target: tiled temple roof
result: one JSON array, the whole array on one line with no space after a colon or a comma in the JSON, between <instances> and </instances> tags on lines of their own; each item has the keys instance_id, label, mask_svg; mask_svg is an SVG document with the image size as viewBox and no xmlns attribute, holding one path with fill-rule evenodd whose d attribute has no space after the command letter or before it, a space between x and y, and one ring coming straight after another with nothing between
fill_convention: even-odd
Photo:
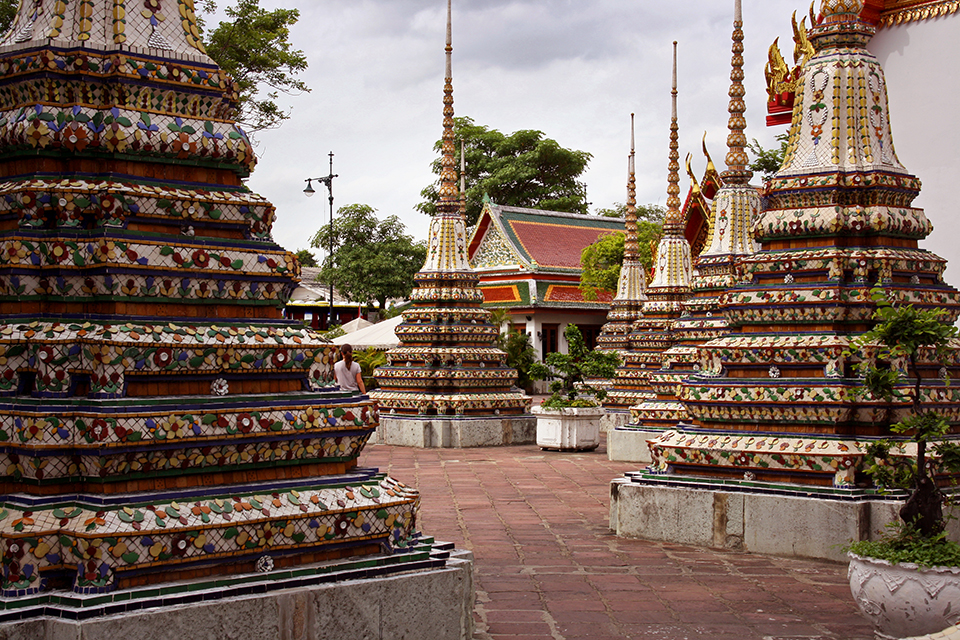
<instances>
[{"instance_id":1,"label":"tiled temple roof","mask_svg":"<svg viewBox=\"0 0 960 640\"><path fill-rule=\"evenodd\" d=\"M474 268L502 266L518 264L527 269L579 273L581 252L584 248L593 243L603 235L623 230L623 219L504 206L489 202L484 205L479 222L474 231L469 244L469 258ZM506 244L495 257L489 253L488 247L494 242L494 238L487 239L488 234L496 234Z\"/></svg>"}]
</instances>

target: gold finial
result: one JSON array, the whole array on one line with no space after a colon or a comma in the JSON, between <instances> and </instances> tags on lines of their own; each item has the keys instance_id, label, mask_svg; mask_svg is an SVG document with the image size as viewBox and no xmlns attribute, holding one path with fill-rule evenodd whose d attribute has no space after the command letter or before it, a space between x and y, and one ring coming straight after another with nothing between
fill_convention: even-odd
<instances>
[{"instance_id":1,"label":"gold finial","mask_svg":"<svg viewBox=\"0 0 960 640\"><path fill-rule=\"evenodd\" d=\"M448 0L445 50L446 56L446 63L444 95L441 172L439 193L440 201L437 207L437 213L456 213L458 209L455 165L454 119L452 76L452 0Z\"/></svg>"},{"instance_id":2,"label":"gold finial","mask_svg":"<svg viewBox=\"0 0 960 640\"><path fill-rule=\"evenodd\" d=\"M635 174L635 151L634 114L631 112L631 132L630 153L628 157L628 172L627 197L625 215L625 225L626 229L624 253L624 259L636 259L639 255L639 250L637 233L636 197Z\"/></svg>"},{"instance_id":3,"label":"gold finial","mask_svg":"<svg viewBox=\"0 0 960 640\"><path fill-rule=\"evenodd\" d=\"M673 54L671 106L670 143L669 161L668 168L667 211L665 216L664 229L668 232L674 228L679 231L682 227L682 215L680 211L679 186L679 158L677 102L677 42L673 41Z\"/></svg>"},{"instance_id":4,"label":"gold finial","mask_svg":"<svg viewBox=\"0 0 960 640\"><path fill-rule=\"evenodd\" d=\"M727 170L720 174L725 184L747 184L753 174L747 167L749 160L746 151L747 140L745 135L746 121L744 115L746 108L744 99L745 91L743 83L744 76L743 67L743 40L741 0L735 0L735 14L732 39L731 82L728 94L730 99L728 109L729 113L726 162Z\"/></svg>"},{"instance_id":5,"label":"gold finial","mask_svg":"<svg viewBox=\"0 0 960 640\"><path fill-rule=\"evenodd\" d=\"M821 5L821 15L823 15L825 22L836 22L857 19L864 6L863 0L822 0Z\"/></svg>"}]
</instances>

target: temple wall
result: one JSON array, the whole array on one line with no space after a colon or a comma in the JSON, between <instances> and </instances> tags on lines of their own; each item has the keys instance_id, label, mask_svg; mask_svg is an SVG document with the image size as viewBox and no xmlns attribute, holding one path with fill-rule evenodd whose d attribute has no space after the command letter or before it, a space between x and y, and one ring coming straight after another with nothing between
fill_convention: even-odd
<instances>
[{"instance_id":1,"label":"temple wall","mask_svg":"<svg viewBox=\"0 0 960 640\"><path fill-rule=\"evenodd\" d=\"M867 47L884 67L888 88L890 118L896 141L896 152L901 162L923 181L923 188L913 205L923 208L934 227L934 232L920 245L947 259L946 283L960 282L960 247L955 240L960 234L960 218L957 214L955 187L960 168L960 129L951 121L960 103L960 74L956 73L954 66L960 55L960 13L931 20L908 23L880 29Z\"/></svg>"}]
</instances>

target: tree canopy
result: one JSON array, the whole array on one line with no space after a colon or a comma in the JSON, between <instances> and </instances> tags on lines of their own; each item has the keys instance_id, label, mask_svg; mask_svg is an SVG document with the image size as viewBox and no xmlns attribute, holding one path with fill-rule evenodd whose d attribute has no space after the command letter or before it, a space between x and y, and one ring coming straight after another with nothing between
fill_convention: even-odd
<instances>
[{"instance_id":1,"label":"tree canopy","mask_svg":"<svg viewBox=\"0 0 960 640\"><path fill-rule=\"evenodd\" d=\"M482 209L483 197L486 193L496 204L587 214L586 185L579 179L592 157L591 153L567 149L537 130L521 130L508 135L475 122L469 117L455 118L456 154L457 167L460 166L460 142L465 143L466 207L467 225L475 224ZM420 191L424 201L416 206L419 211L432 216L437 209L439 180ZM433 172L439 177L441 168L439 157L432 165ZM439 140L433 147L439 152L442 144Z\"/></svg>"},{"instance_id":2,"label":"tree canopy","mask_svg":"<svg viewBox=\"0 0 960 640\"><path fill-rule=\"evenodd\" d=\"M19 0L0 0L0 33L4 33L7 31L15 16L17 8L19 4Z\"/></svg>"},{"instance_id":3,"label":"tree canopy","mask_svg":"<svg viewBox=\"0 0 960 640\"><path fill-rule=\"evenodd\" d=\"M334 251L332 263L328 255L324 260L317 280L332 285L343 295L357 302L377 301L384 310L387 298L406 298L414 286L413 277L424 265L427 250L426 243L414 241L412 237L405 234L405 227L397 216L390 216L380 221L375 215L376 210L366 204L351 204L339 208L334 219L333 232ZM323 226L310 241L313 247L328 247L331 239L329 226Z\"/></svg>"},{"instance_id":4,"label":"tree canopy","mask_svg":"<svg viewBox=\"0 0 960 640\"><path fill-rule=\"evenodd\" d=\"M302 267L309 267L314 268L318 266L315 256L307 249L301 249L296 252L296 256Z\"/></svg>"},{"instance_id":5,"label":"tree canopy","mask_svg":"<svg viewBox=\"0 0 960 640\"><path fill-rule=\"evenodd\" d=\"M778 149L764 149L755 137L748 145L747 148L755 157L755 160L747 167L752 171L760 174L764 181L771 179L776 172L781 168L786 152L788 141L788 133L781 133L775 137L780 144Z\"/></svg>"},{"instance_id":6,"label":"tree canopy","mask_svg":"<svg viewBox=\"0 0 960 640\"><path fill-rule=\"evenodd\" d=\"M208 54L239 85L240 111L236 119L248 133L279 127L290 116L276 103L280 93L295 94L311 91L306 84L295 76L307 68L308 64L303 51L294 49L289 40L290 29L299 19L299 11L295 9L277 9L269 11L259 7L260 0L238 0L224 9L229 20L220 22L218 26L204 34L204 45ZM204 5L204 10L209 11L215 7L209 0Z\"/></svg>"},{"instance_id":7,"label":"tree canopy","mask_svg":"<svg viewBox=\"0 0 960 640\"><path fill-rule=\"evenodd\" d=\"M599 291L616 292L625 250L625 233L615 232L601 236L597 241L583 249L581 255L581 277L579 287L587 301L596 299ZM654 248L660 237L665 210L660 206L651 204L637 207L638 218L637 227L639 257L648 273L652 266ZM614 211L623 206L618 203L610 210L599 210L602 216L604 211Z\"/></svg>"}]
</instances>

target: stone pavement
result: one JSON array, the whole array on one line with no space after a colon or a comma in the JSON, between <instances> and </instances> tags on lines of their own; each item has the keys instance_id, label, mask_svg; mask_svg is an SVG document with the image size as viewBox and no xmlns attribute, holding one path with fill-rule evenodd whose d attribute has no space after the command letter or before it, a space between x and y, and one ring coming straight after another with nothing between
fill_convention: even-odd
<instances>
[{"instance_id":1,"label":"stone pavement","mask_svg":"<svg viewBox=\"0 0 960 640\"><path fill-rule=\"evenodd\" d=\"M601 640L629 638L747 640L826 639L873 640L872 628L858 614L846 583L846 565L721 551L615 537L608 528L609 481L637 464L608 461L603 440L597 451L584 453L544 452L534 445L471 449L418 449L369 444L360 458L361 466L378 467L400 481L418 488L422 495L420 530L474 552L476 560L476 640L514 640L587 638Z\"/></svg>"}]
</instances>

